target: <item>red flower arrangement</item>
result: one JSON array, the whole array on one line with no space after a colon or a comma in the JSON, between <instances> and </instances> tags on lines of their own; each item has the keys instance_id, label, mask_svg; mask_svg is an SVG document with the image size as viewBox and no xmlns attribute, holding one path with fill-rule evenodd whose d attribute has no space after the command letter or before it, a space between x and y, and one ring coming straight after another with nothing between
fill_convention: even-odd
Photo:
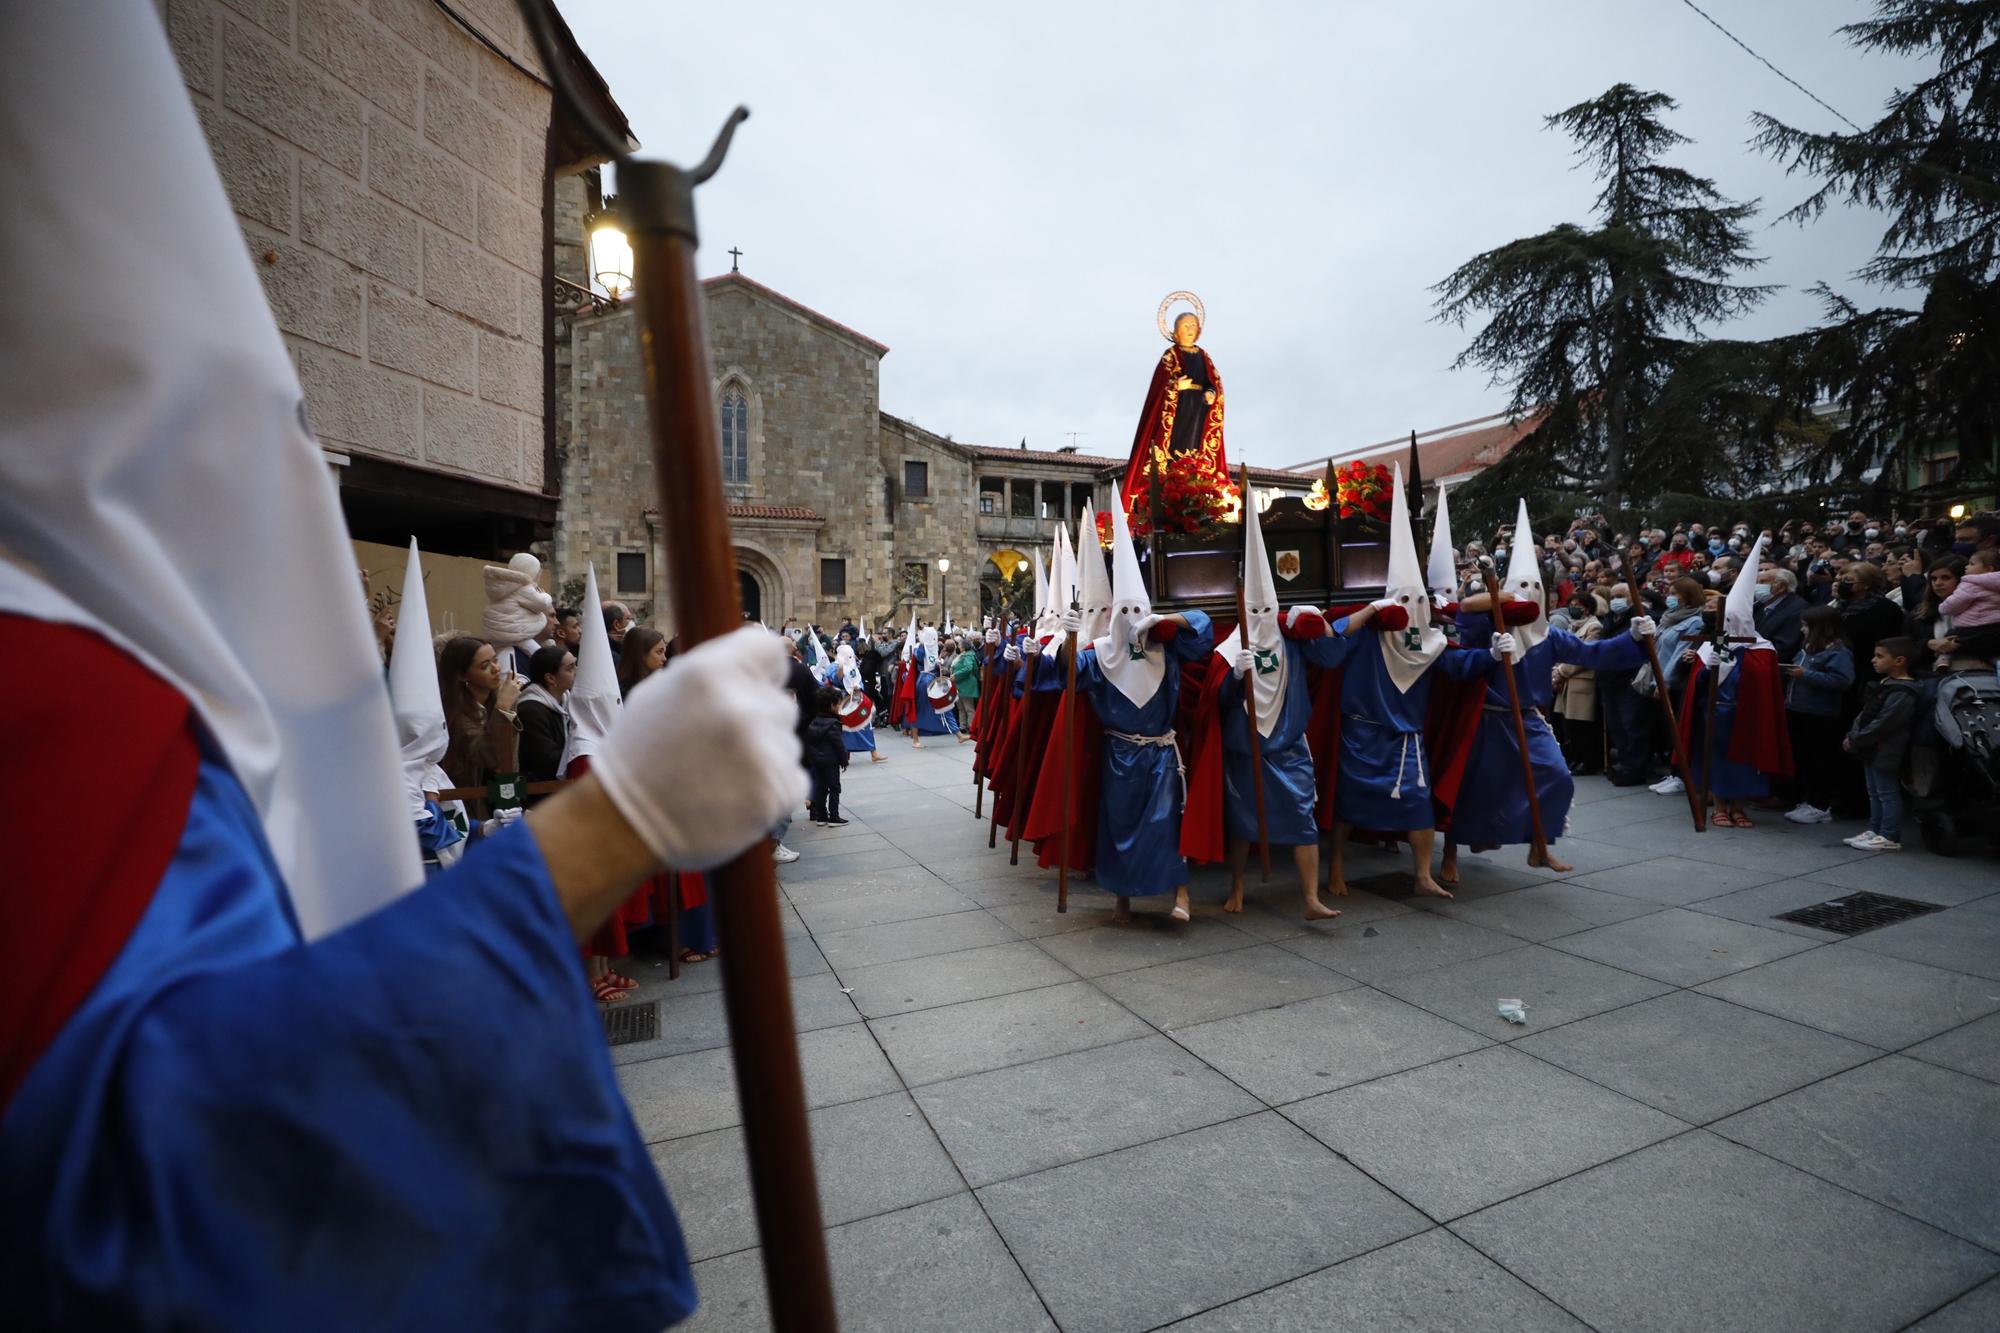
<instances>
[{"instance_id":1,"label":"red flower arrangement","mask_svg":"<svg viewBox=\"0 0 2000 1333\"><path fill-rule=\"evenodd\" d=\"M1114 545L1114 519L1109 510L1096 512L1095 519L1097 538L1101 547L1108 550Z\"/></svg>"},{"instance_id":2,"label":"red flower arrangement","mask_svg":"<svg viewBox=\"0 0 2000 1333\"><path fill-rule=\"evenodd\" d=\"M1357 460L1335 469L1338 509L1340 518L1360 516L1385 524L1390 517L1392 478L1389 469L1383 465Z\"/></svg>"},{"instance_id":3,"label":"red flower arrangement","mask_svg":"<svg viewBox=\"0 0 2000 1333\"><path fill-rule=\"evenodd\" d=\"M1190 453L1173 458L1161 473L1160 521L1163 532L1194 534L1222 523L1234 506L1237 487L1214 476L1198 454ZM1135 489L1129 499L1129 529L1135 538L1151 534L1151 476L1146 476Z\"/></svg>"}]
</instances>

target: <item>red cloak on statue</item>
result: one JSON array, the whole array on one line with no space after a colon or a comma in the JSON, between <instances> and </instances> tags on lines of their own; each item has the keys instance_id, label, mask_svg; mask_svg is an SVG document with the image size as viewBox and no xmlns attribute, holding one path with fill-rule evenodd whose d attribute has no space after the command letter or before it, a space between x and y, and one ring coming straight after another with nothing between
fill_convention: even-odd
<instances>
[{"instance_id":1,"label":"red cloak on statue","mask_svg":"<svg viewBox=\"0 0 2000 1333\"><path fill-rule=\"evenodd\" d=\"M1202 374L1190 378L1205 379L1217 396L1208 406L1198 434L1189 440L1189 431L1181 431L1186 451L1198 455L1202 473L1219 485L1231 484L1224 444L1224 393L1221 379L1206 351L1198 347L1185 354L1176 345L1168 348L1154 367L1120 492L1130 521L1137 500L1143 500L1152 461L1156 456L1163 472L1172 460L1180 398L1174 387L1183 373L1182 356L1200 357Z\"/></svg>"}]
</instances>

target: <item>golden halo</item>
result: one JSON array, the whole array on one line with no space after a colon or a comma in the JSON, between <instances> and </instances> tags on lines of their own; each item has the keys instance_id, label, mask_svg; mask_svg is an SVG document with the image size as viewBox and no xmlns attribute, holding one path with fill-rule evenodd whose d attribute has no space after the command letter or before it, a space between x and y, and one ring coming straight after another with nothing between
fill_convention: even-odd
<instances>
[{"instance_id":1,"label":"golden halo","mask_svg":"<svg viewBox=\"0 0 2000 1333\"><path fill-rule=\"evenodd\" d=\"M1161 302L1156 313L1156 325L1161 333L1169 342L1173 341L1172 326L1166 318L1170 307L1176 300L1184 300L1191 305L1199 323L1204 330L1206 326L1205 308L1199 297L1191 292L1182 290L1169 293Z\"/></svg>"}]
</instances>

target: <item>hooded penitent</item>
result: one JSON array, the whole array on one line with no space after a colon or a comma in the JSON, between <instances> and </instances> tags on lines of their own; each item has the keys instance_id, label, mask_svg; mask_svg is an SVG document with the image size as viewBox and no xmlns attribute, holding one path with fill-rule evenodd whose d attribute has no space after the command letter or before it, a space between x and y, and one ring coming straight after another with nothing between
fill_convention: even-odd
<instances>
[{"instance_id":1,"label":"hooded penitent","mask_svg":"<svg viewBox=\"0 0 2000 1333\"><path fill-rule=\"evenodd\" d=\"M593 560L586 565L584 606L587 612L582 616L576 679L565 701L571 720L571 733L558 769L563 772L574 758L595 756L617 720L622 703L615 656L601 615L588 612L601 605Z\"/></svg>"},{"instance_id":2,"label":"hooded penitent","mask_svg":"<svg viewBox=\"0 0 2000 1333\"><path fill-rule=\"evenodd\" d=\"M1257 514L1246 511L1242 525L1245 535L1243 586L1246 624L1233 631L1215 650L1225 663L1232 663L1246 641L1255 658L1249 679L1260 734L1269 738L1278 724L1287 682L1288 662L1278 619L1275 582L1265 550Z\"/></svg>"},{"instance_id":3,"label":"hooded penitent","mask_svg":"<svg viewBox=\"0 0 2000 1333\"><path fill-rule=\"evenodd\" d=\"M1423 571L1418 562L1400 463L1394 465L1390 526L1390 548L1385 597L1402 608L1409 617L1403 629L1380 630L1377 635L1387 672L1398 691L1407 693L1446 647L1445 635L1431 624L1429 598Z\"/></svg>"},{"instance_id":4,"label":"hooded penitent","mask_svg":"<svg viewBox=\"0 0 2000 1333\"><path fill-rule=\"evenodd\" d=\"M1079 596L1076 563L1066 524L1058 523L1055 533L1049 572L1048 610L1040 632L1051 638L1060 633L1060 624L1063 616Z\"/></svg>"},{"instance_id":5,"label":"hooded penitent","mask_svg":"<svg viewBox=\"0 0 2000 1333\"><path fill-rule=\"evenodd\" d=\"M512 557L506 567L483 566L484 589L488 603L483 614L483 636L496 645L511 647L536 641L543 632L553 605L552 598L539 588L540 561L530 553L522 552Z\"/></svg>"},{"instance_id":6,"label":"hooded penitent","mask_svg":"<svg viewBox=\"0 0 2000 1333\"><path fill-rule=\"evenodd\" d=\"M843 690L851 694L862 689L862 680L857 658L851 644L843 643L837 647L834 660Z\"/></svg>"},{"instance_id":7,"label":"hooded penitent","mask_svg":"<svg viewBox=\"0 0 2000 1333\"><path fill-rule=\"evenodd\" d=\"M1114 484L1112 579L1112 614L1107 632L1094 642L1100 668L1108 681L1132 704L1143 707L1156 693L1165 677L1164 650L1149 643L1138 622L1152 614L1150 597L1144 583L1122 501Z\"/></svg>"},{"instance_id":8,"label":"hooded penitent","mask_svg":"<svg viewBox=\"0 0 2000 1333\"><path fill-rule=\"evenodd\" d=\"M1079 583L1083 622L1078 641L1084 644L1093 643L1109 631L1112 605L1112 587L1102 548L1096 537L1095 515L1087 501L1075 553L1080 569Z\"/></svg>"},{"instance_id":9,"label":"hooded penitent","mask_svg":"<svg viewBox=\"0 0 2000 1333\"><path fill-rule=\"evenodd\" d=\"M1723 637L1725 650L1721 656L1718 680L1726 679L1736 664L1737 656L1744 649L1756 647L1770 648L1771 644L1758 633L1754 616L1754 593L1766 540L1760 536L1745 558L1743 566L1725 598L1723 609ZM1714 663L1716 655L1713 646L1704 644L1699 654L1705 663Z\"/></svg>"},{"instance_id":10,"label":"hooded penitent","mask_svg":"<svg viewBox=\"0 0 2000 1333\"><path fill-rule=\"evenodd\" d=\"M9 294L0 321L0 611L89 630L126 652L183 696L256 811L303 936L310 942L370 913L423 882L402 786L396 734L334 482L306 421L299 381L153 15L140 6L0 5L0 124L9 188L0 194L0 268Z\"/></svg>"},{"instance_id":11,"label":"hooded penitent","mask_svg":"<svg viewBox=\"0 0 2000 1333\"><path fill-rule=\"evenodd\" d=\"M1547 637L1546 597L1526 500L1517 501L1517 519L1510 543L1510 557L1495 610L1495 626L1510 632L1517 641L1517 654L1522 658Z\"/></svg>"},{"instance_id":12,"label":"hooded penitent","mask_svg":"<svg viewBox=\"0 0 2000 1333\"><path fill-rule=\"evenodd\" d=\"M1040 552L1031 552L1035 579L1034 610L1029 630L1035 637L1045 639L1052 633L1050 622L1053 616L1051 586Z\"/></svg>"},{"instance_id":13,"label":"hooded penitent","mask_svg":"<svg viewBox=\"0 0 2000 1333\"><path fill-rule=\"evenodd\" d=\"M389 685L401 756L404 793L413 821L426 815L425 790L433 790L431 772L447 753L448 739L431 633L424 581L417 544L412 539L404 578L389 671Z\"/></svg>"},{"instance_id":14,"label":"hooded penitent","mask_svg":"<svg viewBox=\"0 0 2000 1333\"><path fill-rule=\"evenodd\" d=\"M1451 607L1457 600L1456 560L1448 513L1447 488L1440 484L1438 488L1438 505L1426 570L1426 578L1432 596L1440 607Z\"/></svg>"}]
</instances>

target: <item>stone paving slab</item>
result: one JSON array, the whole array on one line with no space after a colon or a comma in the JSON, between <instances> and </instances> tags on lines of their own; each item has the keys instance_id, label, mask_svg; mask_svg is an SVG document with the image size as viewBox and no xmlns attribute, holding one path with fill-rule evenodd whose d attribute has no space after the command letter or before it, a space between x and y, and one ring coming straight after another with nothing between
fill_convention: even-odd
<instances>
[{"instance_id":1,"label":"stone paving slab","mask_svg":"<svg viewBox=\"0 0 2000 1333\"><path fill-rule=\"evenodd\" d=\"M907 1093L900 1093L814 1110L808 1116L823 1217L830 1226L965 1192L967 1187ZM675 1203L692 1257L699 1260L754 1246L757 1242L754 1210L748 1192L748 1168L742 1129L733 1128L662 1142L651 1153Z\"/></svg>"},{"instance_id":2,"label":"stone paving slab","mask_svg":"<svg viewBox=\"0 0 2000 1333\"><path fill-rule=\"evenodd\" d=\"M1272 945L1258 945L1105 976L1098 983L1101 989L1153 1025L1166 1030L1273 1007L1358 986L1360 982Z\"/></svg>"},{"instance_id":3,"label":"stone paving slab","mask_svg":"<svg viewBox=\"0 0 2000 1333\"><path fill-rule=\"evenodd\" d=\"M1717 1123L1713 1131L1962 1237L2000 1251L2000 1084L1893 1056L1843 1073Z\"/></svg>"},{"instance_id":4,"label":"stone paving slab","mask_svg":"<svg viewBox=\"0 0 2000 1333\"><path fill-rule=\"evenodd\" d=\"M827 1241L839 1321L846 1333L1033 1333L1056 1328L973 1196L965 1194L827 1229ZM701 1311L683 1328L693 1333L769 1333L762 1253L752 1249L696 1264L694 1272L703 1303Z\"/></svg>"},{"instance_id":5,"label":"stone paving slab","mask_svg":"<svg viewBox=\"0 0 2000 1333\"><path fill-rule=\"evenodd\" d=\"M1264 1113L986 1187L979 1196L1010 1248L1065 1333L1116 1333L1146 1329L1232 1300L1424 1230L1422 1216L1278 1115Z\"/></svg>"},{"instance_id":6,"label":"stone paving slab","mask_svg":"<svg viewBox=\"0 0 2000 1333\"><path fill-rule=\"evenodd\" d=\"M1038 939L1066 933L1087 931L1112 925L1115 903L1109 895L1094 892L1079 896L1073 889L1067 913L1058 913L1054 891L1038 892L1013 901L991 905L986 909L1017 934L1027 939Z\"/></svg>"},{"instance_id":7,"label":"stone paving slab","mask_svg":"<svg viewBox=\"0 0 2000 1333\"><path fill-rule=\"evenodd\" d=\"M1541 946L1526 947L1382 981L1378 988L1493 1040L1506 1042L1672 991L1666 984ZM1497 1003L1500 998L1520 999L1527 1008L1528 1023L1515 1025L1498 1016Z\"/></svg>"},{"instance_id":8,"label":"stone paving slab","mask_svg":"<svg viewBox=\"0 0 2000 1333\"><path fill-rule=\"evenodd\" d=\"M1933 857L1922 858L1931 867L1921 872L1913 872L1911 851L1877 856L1814 871L1811 878L1843 888L1864 890L1951 906L1989 898L2000 893L2000 862L1992 858L1959 858L1942 862Z\"/></svg>"},{"instance_id":9,"label":"stone paving slab","mask_svg":"<svg viewBox=\"0 0 2000 1333\"><path fill-rule=\"evenodd\" d=\"M1989 1333L2000 1328L2000 1279L1993 1279L1910 1327L1909 1333Z\"/></svg>"},{"instance_id":10,"label":"stone paving slab","mask_svg":"<svg viewBox=\"0 0 2000 1333\"><path fill-rule=\"evenodd\" d=\"M1152 1030L1141 1020L1084 981L941 1007L870 1021L870 1027L907 1084L914 1086L1147 1035Z\"/></svg>"},{"instance_id":11,"label":"stone paving slab","mask_svg":"<svg viewBox=\"0 0 2000 1333\"><path fill-rule=\"evenodd\" d=\"M1747 1149L1696 1130L1454 1222L1452 1230L1592 1327L1607 1331L1753 1329L1764 1333L1820 1333L1833 1329L1893 1330L1935 1308L2000 1268L2000 1257Z\"/></svg>"},{"instance_id":12,"label":"stone paving slab","mask_svg":"<svg viewBox=\"0 0 2000 1333\"><path fill-rule=\"evenodd\" d=\"M1599 890L1671 906L1682 906L1791 876L1778 871L1741 869L1673 855L1664 855L1639 863L1574 877L1570 882Z\"/></svg>"},{"instance_id":13,"label":"stone paving slab","mask_svg":"<svg viewBox=\"0 0 2000 1333\"><path fill-rule=\"evenodd\" d=\"M1348 923L1344 917L1302 939L1281 941L1279 947L1363 981L1380 981L1472 958L1522 947L1521 939L1424 910L1417 910L1371 922Z\"/></svg>"},{"instance_id":14,"label":"stone paving slab","mask_svg":"<svg viewBox=\"0 0 2000 1333\"><path fill-rule=\"evenodd\" d=\"M1185 924L1175 923L1163 915L1137 915L1132 922L1087 930L1052 934L1038 938L1039 947L1083 977L1097 977L1229 950L1240 950L1257 943L1253 938L1216 917L1198 917Z\"/></svg>"},{"instance_id":15,"label":"stone paving slab","mask_svg":"<svg viewBox=\"0 0 2000 1333\"><path fill-rule=\"evenodd\" d=\"M1891 1051L2000 1010L2000 984L1885 955L1846 949L1817 949L1769 963L1699 987L1702 992Z\"/></svg>"},{"instance_id":16,"label":"stone paving slab","mask_svg":"<svg viewBox=\"0 0 2000 1333\"><path fill-rule=\"evenodd\" d=\"M1873 1058L1879 1053L1873 1048L1691 992L1677 992L1519 1039L1517 1048L1692 1123L1703 1124Z\"/></svg>"},{"instance_id":17,"label":"stone paving slab","mask_svg":"<svg viewBox=\"0 0 2000 1333\"><path fill-rule=\"evenodd\" d=\"M1686 1123L1507 1047L1492 1047L1292 1104L1283 1113L1375 1179L1440 1222L1457 1217L1684 1131Z\"/></svg>"},{"instance_id":18,"label":"stone paving slab","mask_svg":"<svg viewBox=\"0 0 2000 1333\"><path fill-rule=\"evenodd\" d=\"M1884 953L1993 980L2000 980L2000 911L1981 911L1977 901L1861 934L1834 947Z\"/></svg>"},{"instance_id":19,"label":"stone paving slab","mask_svg":"<svg viewBox=\"0 0 2000 1333\"><path fill-rule=\"evenodd\" d=\"M841 979L852 990L851 999L865 1017L877 1018L1075 981L1075 974L1026 940L842 971Z\"/></svg>"},{"instance_id":20,"label":"stone paving slab","mask_svg":"<svg viewBox=\"0 0 2000 1333\"><path fill-rule=\"evenodd\" d=\"M1910 1048L1904 1054L2000 1084L2000 1014L1964 1026Z\"/></svg>"},{"instance_id":21,"label":"stone paving slab","mask_svg":"<svg viewBox=\"0 0 2000 1333\"><path fill-rule=\"evenodd\" d=\"M734 1066L729 1048L725 1047L623 1065L616 1070L621 1089L632 1106L643 1138L650 1143L729 1127L741 1123ZM854 1101L901 1090L901 1082L864 1025L856 1024L799 1034L799 1050L809 1108Z\"/></svg>"},{"instance_id":22,"label":"stone paving slab","mask_svg":"<svg viewBox=\"0 0 2000 1333\"><path fill-rule=\"evenodd\" d=\"M967 1180L977 1187L1264 1110L1264 1105L1165 1037L1153 1036L920 1087L914 1095Z\"/></svg>"},{"instance_id":23,"label":"stone paving slab","mask_svg":"<svg viewBox=\"0 0 2000 1333\"><path fill-rule=\"evenodd\" d=\"M660 998L659 1037L653 1041L630 1043L609 1048L613 1064L622 1064L729 1045L729 1032L720 989L683 993L673 991L670 987ZM861 1016L841 989L831 972L792 979L790 987L796 1029L802 1033L861 1021Z\"/></svg>"},{"instance_id":24,"label":"stone paving slab","mask_svg":"<svg viewBox=\"0 0 2000 1333\"><path fill-rule=\"evenodd\" d=\"M889 889L806 905L798 909L800 919L814 934L822 937L840 932L925 917L975 910L980 905L941 882Z\"/></svg>"},{"instance_id":25,"label":"stone paving slab","mask_svg":"<svg viewBox=\"0 0 2000 1333\"><path fill-rule=\"evenodd\" d=\"M1355 989L1176 1030L1176 1040L1268 1104L1278 1105L1470 1051L1488 1043L1476 1034L1370 988Z\"/></svg>"},{"instance_id":26,"label":"stone paving slab","mask_svg":"<svg viewBox=\"0 0 2000 1333\"><path fill-rule=\"evenodd\" d=\"M1329 1330L1377 1331L1400 1330L1409 1333L1565 1333L1585 1328L1561 1309L1459 1239L1440 1229L1404 1240L1172 1325L1176 1333L1325 1333Z\"/></svg>"},{"instance_id":27,"label":"stone paving slab","mask_svg":"<svg viewBox=\"0 0 2000 1333\"><path fill-rule=\"evenodd\" d=\"M943 915L918 917L870 927L816 935L821 950L834 969L843 973L854 969L1012 942L1021 938L995 917L968 904L969 910Z\"/></svg>"},{"instance_id":28,"label":"stone paving slab","mask_svg":"<svg viewBox=\"0 0 2000 1333\"><path fill-rule=\"evenodd\" d=\"M1679 908L1669 909L1551 941L1550 947L1679 986L1692 986L1812 947L1812 942L1788 934Z\"/></svg>"},{"instance_id":29,"label":"stone paving slab","mask_svg":"<svg viewBox=\"0 0 2000 1333\"><path fill-rule=\"evenodd\" d=\"M1798 936L1820 942L1832 942L1847 938L1838 933L1779 919L1779 914L1846 897L1852 892L1811 878L1796 878L1777 881L1689 904L1688 909Z\"/></svg>"},{"instance_id":30,"label":"stone paving slab","mask_svg":"<svg viewBox=\"0 0 2000 1333\"><path fill-rule=\"evenodd\" d=\"M1595 889L1572 881L1555 881L1485 898L1437 903L1430 909L1435 913L1536 943L1659 911L1658 903Z\"/></svg>"}]
</instances>

